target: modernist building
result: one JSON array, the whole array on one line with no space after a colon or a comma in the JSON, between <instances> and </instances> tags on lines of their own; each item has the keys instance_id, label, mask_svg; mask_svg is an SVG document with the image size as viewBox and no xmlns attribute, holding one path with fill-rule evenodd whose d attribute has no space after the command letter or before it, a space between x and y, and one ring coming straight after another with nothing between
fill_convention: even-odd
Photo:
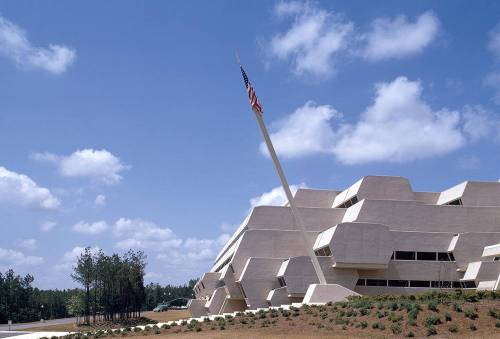
<instances>
[{"instance_id":1,"label":"modernist building","mask_svg":"<svg viewBox=\"0 0 500 339\"><path fill-rule=\"evenodd\" d=\"M435 289L499 289L500 269L500 182L465 182L442 192L414 192L407 179L400 177L368 176L360 180L344 191L301 189L294 196L314 250L329 284L337 284L362 295L385 294L406 294ZM293 225L290 208L286 206L258 206L253 209L218 255L210 271L204 274L195 286L196 298L189 303L192 314L197 316L301 302L309 285L319 283L300 233Z\"/></svg>"}]
</instances>

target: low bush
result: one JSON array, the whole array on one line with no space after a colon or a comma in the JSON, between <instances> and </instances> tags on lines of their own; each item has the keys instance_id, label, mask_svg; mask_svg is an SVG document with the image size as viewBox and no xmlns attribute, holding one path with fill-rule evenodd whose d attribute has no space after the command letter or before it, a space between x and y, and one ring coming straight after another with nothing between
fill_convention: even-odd
<instances>
[{"instance_id":1,"label":"low bush","mask_svg":"<svg viewBox=\"0 0 500 339\"><path fill-rule=\"evenodd\" d=\"M441 320L439 316L435 315L430 315L426 317L424 321L424 325L429 327L429 326L441 324Z\"/></svg>"},{"instance_id":2,"label":"low bush","mask_svg":"<svg viewBox=\"0 0 500 339\"><path fill-rule=\"evenodd\" d=\"M393 323L390 328L393 333L396 334L400 334L402 331L401 325L398 323Z\"/></svg>"},{"instance_id":3,"label":"low bush","mask_svg":"<svg viewBox=\"0 0 500 339\"><path fill-rule=\"evenodd\" d=\"M476 331L477 329L476 325L474 323L470 323L469 325L469 329L472 331Z\"/></svg>"},{"instance_id":4,"label":"low bush","mask_svg":"<svg viewBox=\"0 0 500 339\"><path fill-rule=\"evenodd\" d=\"M469 309L465 309L464 312L465 317L470 318L468 319L474 320L478 318L478 315L476 311L472 308L467 308Z\"/></svg>"},{"instance_id":5,"label":"low bush","mask_svg":"<svg viewBox=\"0 0 500 339\"><path fill-rule=\"evenodd\" d=\"M430 326L426 328L426 335L429 336L435 335L437 334L437 330L434 326Z\"/></svg>"},{"instance_id":6,"label":"low bush","mask_svg":"<svg viewBox=\"0 0 500 339\"><path fill-rule=\"evenodd\" d=\"M448 327L448 331L452 333L457 333L458 331L458 326L455 324L453 324Z\"/></svg>"}]
</instances>

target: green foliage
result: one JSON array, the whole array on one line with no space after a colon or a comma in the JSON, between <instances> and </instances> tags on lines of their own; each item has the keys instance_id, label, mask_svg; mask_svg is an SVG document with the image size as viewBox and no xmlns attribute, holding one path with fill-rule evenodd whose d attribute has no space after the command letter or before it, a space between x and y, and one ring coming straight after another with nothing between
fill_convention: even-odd
<instances>
[{"instance_id":1,"label":"green foliage","mask_svg":"<svg viewBox=\"0 0 500 339\"><path fill-rule=\"evenodd\" d=\"M448 331L452 333L457 333L458 331L458 326L456 324L452 324L448 327Z\"/></svg>"},{"instance_id":2,"label":"green foliage","mask_svg":"<svg viewBox=\"0 0 500 339\"><path fill-rule=\"evenodd\" d=\"M361 328L366 328L368 325L369 324L365 321L361 321L360 324Z\"/></svg>"},{"instance_id":3,"label":"green foliage","mask_svg":"<svg viewBox=\"0 0 500 339\"><path fill-rule=\"evenodd\" d=\"M493 308L489 308L488 313L488 315L494 318L499 319L500 319L500 312L497 308L491 307Z\"/></svg>"},{"instance_id":4,"label":"green foliage","mask_svg":"<svg viewBox=\"0 0 500 339\"><path fill-rule=\"evenodd\" d=\"M415 334L411 331L409 331L406 336L407 337L415 337Z\"/></svg>"},{"instance_id":5,"label":"green foliage","mask_svg":"<svg viewBox=\"0 0 500 339\"><path fill-rule=\"evenodd\" d=\"M478 318L478 315L476 311L472 308L468 308L464 310L464 313L465 317L469 318L469 319L473 320Z\"/></svg>"},{"instance_id":6,"label":"green foliage","mask_svg":"<svg viewBox=\"0 0 500 339\"><path fill-rule=\"evenodd\" d=\"M429 301L429 302L427 306L429 310L436 312L438 312L438 302L436 300L433 300Z\"/></svg>"},{"instance_id":7,"label":"green foliage","mask_svg":"<svg viewBox=\"0 0 500 339\"><path fill-rule=\"evenodd\" d=\"M445 313L445 321L446 321L448 322L452 320L452 316L448 313Z\"/></svg>"},{"instance_id":8,"label":"green foliage","mask_svg":"<svg viewBox=\"0 0 500 339\"><path fill-rule=\"evenodd\" d=\"M472 331L476 331L477 329L476 325L475 324L471 322L469 325L469 329Z\"/></svg>"},{"instance_id":9,"label":"green foliage","mask_svg":"<svg viewBox=\"0 0 500 339\"><path fill-rule=\"evenodd\" d=\"M437 325L441 323L441 320L439 316L437 315L430 315L425 318L424 323L425 326L429 327L433 325Z\"/></svg>"},{"instance_id":10,"label":"green foliage","mask_svg":"<svg viewBox=\"0 0 500 339\"><path fill-rule=\"evenodd\" d=\"M426 328L426 335L428 336L435 335L437 334L437 330L434 326L430 326Z\"/></svg>"},{"instance_id":11,"label":"green foliage","mask_svg":"<svg viewBox=\"0 0 500 339\"><path fill-rule=\"evenodd\" d=\"M372 324L372 328L375 329L385 330L385 325L383 323L379 322L376 322Z\"/></svg>"},{"instance_id":12,"label":"green foliage","mask_svg":"<svg viewBox=\"0 0 500 339\"><path fill-rule=\"evenodd\" d=\"M400 334L402 331L401 325L398 323L393 323L390 328L393 333L396 334Z\"/></svg>"},{"instance_id":13,"label":"green foliage","mask_svg":"<svg viewBox=\"0 0 500 339\"><path fill-rule=\"evenodd\" d=\"M455 302L454 304L453 302L453 308L455 312L459 312L459 313L463 311L461 305L459 303Z\"/></svg>"}]
</instances>

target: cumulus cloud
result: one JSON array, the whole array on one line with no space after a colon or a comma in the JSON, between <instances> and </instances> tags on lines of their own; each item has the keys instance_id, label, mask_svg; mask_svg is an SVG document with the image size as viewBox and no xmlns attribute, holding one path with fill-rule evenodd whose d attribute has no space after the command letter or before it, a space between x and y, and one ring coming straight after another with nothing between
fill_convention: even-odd
<instances>
[{"instance_id":1,"label":"cumulus cloud","mask_svg":"<svg viewBox=\"0 0 500 339\"><path fill-rule=\"evenodd\" d=\"M265 192L261 195L250 199L250 203L251 207L259 206L263 205L270 206L281 206L288 202L287 198L283 189L281 186L279 186L272 189L271 191ZM292 194L295 194L299 188L305 188L308 186L304 183L297 185L290 185L290 189L292 192Z\"/></svg>"},{"instance_id":2,"label":"cumulus cloud","mask_svg":"<svg viewBox=\"0 0 500 339\"><path fill-rule=\"evenodd\" d=\"M68 156L59 156L48 152L42 153L36 153L31 156L34 160L54 163L58 165L60 174L66 177L80 177L89 178L95 181L110 185L119 183L122 179L121 172L129 168L129 166L123 164L119 158L106 150L82 149L84 150L78 150Z\"/></svg>"},{"instance_id":3,"label":"cumulus cloud","mask_svg":"<svg viewBox=\"0 0 500 339\"><path fill-rule=\"evenodd\" d=\"M104 232L109 228L108 224L104 221L99 221L91 223L81 221L75 224L74 224L72 228L75 232L90 235L96 235Z\"/></svg>"},{"instance_id":4,"label":"cumulus cloud","mask_svg":"<svg viewBox=\"0 0 500 339\"><path fill-rule=\"evenodd\" d=\"M23 253L19 251L4 248L0 248L0 270L12 269L16 269L18 267L32 266L36 266L41 264L45 261L42 257L34 256L28 256Z\"/></svg>"},{"instance_id":5,"label":"cumulus cloud","mask_svg":"<svg viewBox=\"0 0 500 339\"><path fill-rule=\"evenodd\" d=\"M275 14L281 19L287 19L291 20L291 25L286 32L275 34L271 40L270 47L272 55L283 60L290 60L295 74L309 73L318 76L330 75L334 70L334 60L336 55L347 48L348 38L353 31L353 24L342 19L338 14L319 8L314 3L282 2L275 7Z\"/></svg>"},{"instance_id":6,"label":"cumulus cloud","mask_svg":"<svg viewBox=\"0 0 500 339\"><path fill-rule=\"evenodd\" d=\"M366 43L363 53L364 57L371 60L378 60L403 57L420 52L434 40L438 33L439 29L439 19L431 12L425 12L418 17L414 22L410 22L406 16L400 15L393 19L387 18L378 18L373 22L371 31L365 35Z\"/></svg>"},{"instance_id":7,"label":"cumulus cloud","mask_svg":"<svg viewBox=\"0 0 500 339\"><path fill-rule=\"evenodd\" d=\"M37 246L37 240L32 238L28 238L30 239L23 239L19 241L18 246L25 249L30 250L32 250L36 248Z\"/></svg>"},{"instance_id":8,"label":"cumulus cloud","mask_svg":"<svg viewBox=\"0 0 500 339\"><path fill-rule=\"evenodd\" d=\"M60 206L60 201L47 188L41 187L29 177L23 174L19 174L0 166L0 203L7 203L15 205L25 206L38 208L46 210L54 210Z\"/></svg>"},{"instance_id":9,"label":"cumulus cloud","mask_svg":"<svg viewBox=\"0 0 500 339\"><path fill-rule=\"evenodd\" d=\"M106 203L106 196L101 194L96 196L94 203L96 206L101 207L105 205Z\"/></svg>"},{"instance_id":10,"label":"cumulus cloud","mask_svg":"<svg viewBox=\"0 0 500 339\"><path fill-rule=\"evenodd\" d=\"M67 252L65 252L59 263L55 265L54 269L57 271L67 271L71 270L76 263L79 256L84 252L85 248L86 247L79 246L75 246L74 248ZM91 253L95 254L99 252L100 248L95 246L91 248Z\"/></svg>"},{"instance_id":11,"label":"cumulus cloud","mask_svg":"<svg viewBox=\"0 0 500 339\"><path fill-rule=\"evenodd\" d=\"M0 54L14 61L18 67L25 69L41 69L50 73L57 74L64 73L67 69L74 61L76 57L76 51L72 48L62 45L51 44L46 48L33 46L27 37L25 31L15 24L4 17L0 16Z\"/></svg>"},{"instance_id":12,"label":"cumulus cloud","mask_svg":"<svg viewBox=\"0 0 500 339\"><path fill-rule=\"evenodd\" d=\"M463 146L468 142L477 140L489 134L499 124L480 106L465 106L461 111L444 108L435 111L422 97L422 86L420 81L411 81L404 77L399 77L390 82L376 84L375 89L376 93L373 104L366 108L357 121L350 123L339 124L334 128L330 120L339 115L331 106L316 106L310 103L297 110L280 123L279 129L271 135L279 154L288 157L295 157L321 153L333 154L340 162L347 164L356 164L381 161L396 162L404 162L447 154ZM310 124L306 119L307 115L323 117ZM302 126L293 122L305 119ZM288 128L296 124L298 128ZM324 112L321 116L317 111Z\"/></svg>"},{"instance_id":13,"label":"cumulus cloud","mask_svg":"<svg viewBox=\"0 0 500 339\"><path fill-rule=\"evenodd\" d=\"M40 226L40 228L43 232L47 232L52 230L57 224L56 222L50 221L44 221Z\"/></svg>"},{"instance_id":14,"label":"cumulus cloud","mask_svg":"<svg viewBox=\"0 0 500 339\"><path fill-rule=\"evenodd\" d=\"M276 149L279 150L279 155L288 158L298 157L310 154L331 152L331 147L335 140L335 134L330 126L329 121L341 115L332 107L328 105L317 105L313 102L309 101L285 119L273 124L274 131L270 136ZM269 155L265 144L261 142L260 151L264 154Z\"/></svg>"}]
</instances>

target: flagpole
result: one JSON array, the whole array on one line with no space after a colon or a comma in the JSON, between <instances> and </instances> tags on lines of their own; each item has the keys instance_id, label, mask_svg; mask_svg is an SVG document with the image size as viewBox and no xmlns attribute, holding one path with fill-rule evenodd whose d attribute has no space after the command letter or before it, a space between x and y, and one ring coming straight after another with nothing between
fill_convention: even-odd
<instances>
[{"instance_id":1,"label":"flagpole","mask_svg":"<svg viewBox=\"0 0 500 339\"><path fill-rule=\"evenodd\" d=\"M278 158L266 127L261 113L254 111L255 115L263 137L274 164L276 170L280 179L282 186L288 200L294 224L299 230L301 232L306 250L311 260L320 284L327 284L325 277L318 260L313 250L313 245L309 240L306 230L299 212L295 204L295 202L289 186Z\"/></svg>"}]
</instances>

